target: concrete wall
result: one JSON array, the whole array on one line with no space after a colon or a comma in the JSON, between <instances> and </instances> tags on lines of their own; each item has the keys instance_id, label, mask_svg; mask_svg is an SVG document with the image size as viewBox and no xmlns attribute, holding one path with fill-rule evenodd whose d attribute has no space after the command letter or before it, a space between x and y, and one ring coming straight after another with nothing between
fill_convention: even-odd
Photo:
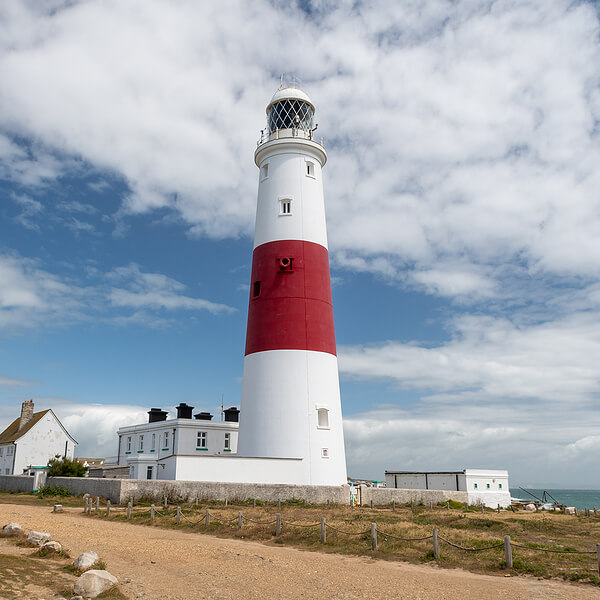
<instances>
[{"instance_id":1,"label":"concrete wall","mask_svg":"<svg viewBox=\"0 0 600 600\"><path fill-rule=\"evenodd\" d=\"M423 501L426 505L430 502L446 502L450 500L465 503L468 501L468 497L467 492L444 490L401 489L391 488L373 488L361 486L360 495L361 505L369 505L372 499L375 506L389 504L393 501L397 503L407 503L412 501L416 503Z\"/></svg>"},{"instance_id":2,"label":"concrete wall","mask_svg":"<svg viewBox=\"0 0 600 600\"><path fill-rule=\"evenodd\" d=\"M0 490L7 491L28 492L32 492L34 487L34 477L21 475L0 475Z\"/></svg>"}]
</instances>

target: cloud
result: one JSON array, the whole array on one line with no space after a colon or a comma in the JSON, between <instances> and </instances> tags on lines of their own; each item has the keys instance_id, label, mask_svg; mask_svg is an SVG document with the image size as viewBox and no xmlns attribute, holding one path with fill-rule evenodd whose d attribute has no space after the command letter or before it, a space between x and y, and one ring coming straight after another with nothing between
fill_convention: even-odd
<instances>
[{"instance_id":1,"label":"cloud","mask_svg":"<svg viewBox=\"0 0 600 600\"><path fill-rule=\"evenodd\" d=\"M36 383L28 380L27 380L10 377L0 375L0 387L11 387L30 386Z\"/></svg>"},{"instance_id":2,"label":"cloud","mask_svg":"<svg viewBox=\"0 0 600 600\"><path fill-rule=\"evenodd\" d=\"M162 274L141 272L140 267L134 263L128 266L115 269L107 277L112 281L117 281L126 285L130 288L128 289L113 287L110 293L110 300L113 305L123 307L132 307L138 309L144 307L155 309L175 310L179 309L192 310L207 310L214 314L225 312L234 312L233 308L223 304L214 303L203 299L190 297L181 293L185 290L185 285Z\"/></svg>"},{"instance_id":3,"label":"cloud","mask_svg":"<svg viewBox=\"0 0 600 600\"><path fill-rule=\"evenodd\" d=\"M190 296L184 294L185 285L160 273L145 273L135 264L115 269L107 274L91 270L89 275L95 279L94 285L84 285L41 269L37 261L17 256L0 255L0 329L15 331L26 328L41 327L53 327L98 319L121 326L135 323L161 327L171 324L175 318L174 314L170 320L156 316L152 311L205 310L213 314L231 313L236 310L229 306ZM126 309L135 309L132 314Z\"/></svg>"},{"instance_id":4,"label":"cloud","mask_svg":"<svg viewBox=\"0 0 600 600\"><path fill-rule=\"evenodd\" d=\"M39 231L39 225L31 220L43 212L43 207L42 203L27 196L13 193L10 198L21 208L21 212L16 216L14 220L25 228L36 231Z\"/></svg>"}]
</instances>

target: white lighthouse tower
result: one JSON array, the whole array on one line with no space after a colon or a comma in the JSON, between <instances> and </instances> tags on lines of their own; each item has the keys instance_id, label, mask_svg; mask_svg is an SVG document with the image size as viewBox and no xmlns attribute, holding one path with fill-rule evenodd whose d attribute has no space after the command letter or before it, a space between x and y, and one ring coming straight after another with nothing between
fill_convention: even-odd
<instances>
[{"instance_id":1,"label":"white lighthouse tower","mask_svg":"<svg viewBox=\"0 0 600 600\"><path fill-rule=\"evenodd\" d=\"M302 459L301 483L317 485L341 485L347 482L329 267L322 174L327 157L324 147L313 139L314 106L308 96L296 87L282 85L267 107L267 129L263 132L254 156L259 172L259 180L238 446L238 455L250 457L285 457Z\"/></svg>"}]
</instances>

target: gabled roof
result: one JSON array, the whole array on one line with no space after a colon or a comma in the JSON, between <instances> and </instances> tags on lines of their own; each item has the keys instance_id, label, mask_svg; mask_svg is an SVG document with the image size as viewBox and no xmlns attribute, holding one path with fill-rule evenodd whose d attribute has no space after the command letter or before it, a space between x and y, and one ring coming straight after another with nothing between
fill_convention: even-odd
<instances>
[{"instance_id":1,"label":"gabled roof","mask_svg":"<svg viewBox=\"0 0 600 600\"><path fill-rule=\"evenodd\" d=\"M14 442L26 433L50 411L50 409L49 409L35 413L30 421L20 430L18 429L20 421L20 417L14 420L0 435L0 444L9 443Z\"/></svg>"}]
</instances>

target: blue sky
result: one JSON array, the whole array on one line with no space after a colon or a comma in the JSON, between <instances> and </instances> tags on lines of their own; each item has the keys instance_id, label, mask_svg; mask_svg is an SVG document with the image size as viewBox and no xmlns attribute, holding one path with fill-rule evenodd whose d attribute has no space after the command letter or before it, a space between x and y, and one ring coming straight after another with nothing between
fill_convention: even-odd
<instances>
[{"instance_id":1,"label":"blue sky","mask_svg":"<svg viewBox=\"0 0 600 600\"><path fill-rule=\"evenodd\" d=\"M599 22L595 3L587 2L380 2L231 2L202 6L197 2L55 1L45 3L8 1L0 6L0 393L0 428L17 416L22 401L33 397L37 408L52 408L80 442L79 455L114 455L117 427L144 419L150 406L171 408L183 400L202 410L218 411L222 393L226 405L239 404L257 179L252 153L264 122L264 110L283 73L295 73L317 107L316 119L330 157L324 172L336 327L349 475L381 478L385 469L508 468L512 484L555 487L598 487L596 458L600 449L599 387L600 381L600 155Z\"/></svg>"}]
</instances>

